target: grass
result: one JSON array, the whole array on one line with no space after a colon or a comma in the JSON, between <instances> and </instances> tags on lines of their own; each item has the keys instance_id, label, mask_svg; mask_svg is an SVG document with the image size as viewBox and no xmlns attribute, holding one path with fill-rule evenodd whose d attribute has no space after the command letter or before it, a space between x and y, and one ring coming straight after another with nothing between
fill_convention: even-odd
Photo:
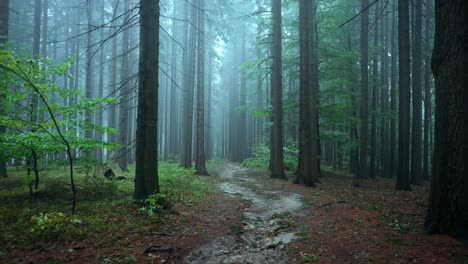
<instances>
[{"instance_id":1,"label":"grass","mask_svg":"<svg viewBox=\"0 0 468 264\"><path fill-rule=\"evenodd\" d=\"M36 242L69 240L87 237L97 237L108 234L120 234L128 230L143 230L149 226L154 226L166 220L166 214L150 216L135 205L132 200L134 167L126 175L128 180L112 181L105 178L96 178L80 173L76 173L76 184L78 188L76 215L70 216L71 195L66 168L56 168L45 170L41 173L41 182L35 201L30 197L28 189L23 180L26 171L9 168L9 178L0 179L0 229L0 245L13 245L26 246ZM179 203L188 204L201 199L211 192L213 187L211 177L199 177L193 176L193 170L180 168L177 164L159 162L159 176L161 192L174 204Z\"/></svg>"}]
</instances>

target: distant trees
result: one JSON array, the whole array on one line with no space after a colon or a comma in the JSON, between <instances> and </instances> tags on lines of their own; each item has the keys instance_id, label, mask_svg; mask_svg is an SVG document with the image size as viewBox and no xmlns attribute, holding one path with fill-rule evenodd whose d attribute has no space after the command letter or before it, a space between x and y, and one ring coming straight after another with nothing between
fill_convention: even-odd
<instances>
[{"instance_id":1,"label":"distant trees","mask_svg":"<svg viewBox=\"0 0 468 264\"><path fill-rule=\"evenodd\" d=\"M135 183L135 188L133 197L137 200L143 200L152 194L159 192L158 163L157 153L158 145L157 129L158 115L158 74L159 52L159 0L140 0L140 50L138 100L137 132L136 137L136 160Z\"/></svg>"},{"instance_id":2,"label":"distant trees","mask_svg":"<svg viewBox=\"0 0 468 264\"><path fill-rule=\"evenodd\" d=\"M430 195L429 208L425 224L427 230L431 233L449 233L466 239L468 232L468 179L467 175L468 159L468 86L468 44L466 32L468 25L466 14L468 10L468 2L463 0L444 1L436 0L435 5L436 25L434 50L432 56L432 69L435 79L436 107L435 124L435 139L431 190Z\"/></svg>"}]
</instances>

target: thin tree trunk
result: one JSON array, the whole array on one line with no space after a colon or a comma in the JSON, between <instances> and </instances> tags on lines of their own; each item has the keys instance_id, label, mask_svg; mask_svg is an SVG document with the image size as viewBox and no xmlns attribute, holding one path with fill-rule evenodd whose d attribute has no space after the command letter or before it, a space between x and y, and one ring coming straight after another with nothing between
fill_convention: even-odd
<instances>
[{"instance_id":1,"label":"thin tree trunk","mask_svg":"<svg viewBox=\"0 0 468 264\"><path fill-rule=\"evenodd\" d=\"M368 9L361 14L361 83L361 105L360 109L361 125L360 158L360 167L359 178L367 178L368 176L368 132L368 67L368 36L369 18L369 14ZM369 0L362 0L362 9L367 8L369 4Z\"/></svg>"},{"instance_id":2,"label":"thin tree trunk","mask_svg":"<svg viewBox=\"0 0 468 264\"><path fill-rule=\"evenodd\" d=\"M0 44L3 44L7 42L9 33L9 0L3 0L5 1L0 1ZM7 165L5 161L1 160L0 161L0 177L8 177L7 169ZM4 110L2 106L4 105L3 102L5 98L3 93L0 93L0 114L4 115L3 114ZM6 132L6 127L2 126L0 126L0 135L5 134ZM6 85L5 87L1 87L1 89L7 89Z\"/></svg>"},{"instance_id":3,"label":"thin tree trunk","mask_svg":"<svg viewBox=\"0 0 468 264\"><path fill-rule=\"evenodd\" d=\"M128 171L128 156L129 122L128 118L130 105L130 82L129 78L130 74L129 53L129 41L130 35L129 28L123 32L122 48L123 46L122 57L121 80L120 94L119 123L119 142L122 146L120 149L118 156L118 164L123 171ZM124 0L124 12L128 12L130 9L130 0ZM130 17L130 14L125 16L124 24Z\"/></svg>"},{"instance_id":4,"label":"thin tree trunk","mask_svg":"<svg viewBox=\"0 0 468 264\"><path fill-rule=\"evenodd\" d=\"M379 32L378 19L380 9L380 5L378 1L375 10L375 21L374 29L375 27L374 34L373 57L374 57L372 65L373 69L372 76L372 87L371 116L371 137L370 160L369 175L372 179L376 177L377 157L377 109L378 91L380 85L378 79L378 54L377 52L379 43L378 42L378 36Z\"/></svg>"},{"instance_id":5,"label":"thin tree trunk","mask_svg":"<svg viewBox=\"0 0 468 264\"><path fill-rule=\"evenodd\" d=\"M396 176L397 164L397 139L396 135L397 125L396 119L397 109L396 110L397 104L397 57L396 36L397 32L396 19L395 13L392 17L391 44L391 74L390 107L390 145L389 143L390 151L389 169L390 175L388 176L392 177Z\"/></svg>"},{"instance_id":6,"label":"thin tree trunk","mask_svg":"<svg viewBox=\"0 0 468 264\"><path fill-rule=\"evenodd\" d=\"M423 161L423 179L428 181L430 177L429 173L430 169L429 167L430 162L429 153L430 146L429 137L431 124L430 120L431 120L431 84L430 59L428 55L425 61L424 82L424 138ZM431 35L430 33L432 29L431 24L432 8L429 0L426 4L426 13L425 20L426 18L425 31L425 50L428 51L431 49Z\"/></svg>"},{"instance_id":7,"label":"thin tree trunk","mask_svg":"<svg viewBox=\"0 0 468 264\"><path fill-rule=\"evenodd\" d=\"M421 138L422 134L422 79L421 75L422 55L422 50L421 46L422 38L422 0L417 0L414 7L416 15L415 17L414 40L414 46L412 55L413 59L412 79L413 89L412 96L413 94L413 112L412 116L413 120L412 125L412 130L411 137L412 135L411 162L411 183L419 185L422 184L421 160L422 142Z\"/></svg>"}]
</instances>

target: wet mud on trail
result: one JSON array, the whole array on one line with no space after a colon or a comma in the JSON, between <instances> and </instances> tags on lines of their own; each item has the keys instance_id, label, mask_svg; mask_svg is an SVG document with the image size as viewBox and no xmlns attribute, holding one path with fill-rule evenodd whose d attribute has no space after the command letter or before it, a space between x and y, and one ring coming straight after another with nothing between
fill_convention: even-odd
<instances>
[{"instance_id":1,"label":"wet mud on trail","mask_svg":"<svg viewBox=\"0 0 468 264\"><path fill-rule=\"evenodd\" d=\"M235 235L221 237L192 251L185 260L186 263L287 263L287 245L297 238L297 230L289 220L293 217L298 215L303 207L302 196L297 193L273 189L249 174L247 169L233 163L225 163L220 167L219 175L224 182L218 184L218 188L228 195L239 197L251 205L245 210L242 229Z\"/></svg>"}]
</instances>

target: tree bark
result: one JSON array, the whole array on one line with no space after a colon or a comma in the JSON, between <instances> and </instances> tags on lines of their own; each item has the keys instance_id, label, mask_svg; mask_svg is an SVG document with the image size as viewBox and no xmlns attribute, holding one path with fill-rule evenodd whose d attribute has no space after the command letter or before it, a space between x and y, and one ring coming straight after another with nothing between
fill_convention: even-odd
<instances>
[{"instance_id":1,"label":"tree bark","mask_svg":"<svg viewBox=\"0 0 468 264\"><path fill-rule=\"evenodd\" d=\"M205 103L204 99L205 79L205 43L204 38L205 30L205 23L204 0L198 0L198 64L197 99L197 144L196 151L195 174L202 175L208 175L208 172L206 168L205 143Z\"/></svg>"},{"instance_id":2,"label":"tree bark","mask_svg":"<svg viewBox=\"0 0 468 264\"><path fill-rule=\"evenodd\" d=\"M4 44L8 41L9 21L9 0L3 0L5 1L0 1L0 44ZM5 161L1 160L0 161L0 177L8 177L7 169L7 165ZM0 114L3 114L4 110L1 106L3 105L4 97L3 93L0 93ZM6 127L2 126L0 126L0 135L6 133ZM7 89L6 85L5 87L0 87L3 89Z\"/></svg>"},{"instance_id":3,"label":"tree bark","mask_svg":"<svg viewBox=\"0 0 468 264\"><path fill-rule=\"evenodd\" d=\"M425 225L429 233L448 233L466 239L468 235L468 179L467 175L468 163L468 106L467 102L468 98L468 37L468 21L466 15L468 11L468 2L464 0L457 0L447 1L435 0L435 18L436 24L434 48L432 56L432 69L435 79L436 109L435 126L435 145L433 162L432 179L429 207Z\"/></svg>"},{"instance_id":4,"label":"tree bark","mask_svg":"<svg viewBox=\"0 0 468 264\"><path fill-rule=\"evenodd\" d=\"M397 55L396 38L397 30L396 21L396 17L395 12L392 18L392 26L390 42L391 41L391 71L390 98L390 140L389 149L390 147L389 156L389 177L393 178L396 174L397 164L397 147L396 128L397 130L396 121L396 117L397 111L396 107L397 95L396 90L397 92Z\"/></svg>"},{"instance_id":5,"label":"tree bark","mask_svg":"<svg viewBox=\"0 0 468 264\"><path fill-rule=\"evenodd\" d=\"M157 139L158 105L158 79L159 47L159 0L140 0L140 47L139 70L138 103L137 126L136 149L136 155L135 188L133 197L137 200L143 200L152 194L159 192L159 187L157 149L158 143Z\"/></svg>"},{"instance_id":6,"label":"tree bark","mask_svg":"<svg viewBox=\"0 0 468 264\"><path fill-rule=\"evenodd\" d=\"M380 84L378 80L378 55L377 51L379 46L378 41L379 30L378 19L380 8L379 2L378 1L375 10L374 38L373 48L374 48L373 52L372 75L372 88L371 111L371 133L370 158L369 175L372 179L376 177L377 158L377 108L378 92Z\"/></svg>"},{"instance_id":7,"label":"tree bark","mask_svg":"<svg viewBox=\"0 0 468 264\"><path fill-rule=\"evenodd\" d=\"M273 117L271 149L271 178L285 179L286 177L284 170L283 151L283 127L282 114L283 110L282 103L282 29L281 0L272 0L272 17L273 21L272 40L272 73L271 81L272 88Z\"/></svg>"},{"instance_id":8,"label":"tree bark","mask_svg":"<svg viewBox=\"0 0 468 264\"><path fill-rule=\"evenodd\" d=\"M317 72L313 68L318 66L315 62L313 53L316 47L316 43L311 28L314 24L313 20L315 19L314 2L310 0L301 0L299 3L300 7L299 20L300 62L300 90L299 113L299 146L298 163L296 179L296 183L308 186L314 186L319 180L317 161L318 146L316 121L317 113L317 93L318 89L316 79L318 79Z\"/></svg>"},{"instance_id":9,"label":"tree bark","mask_svg":"<svg viewBox=\"0 0 468 264\"><path fill-rule=\"evenodd\" d=\"M396 185L396 190L411 190L409 170L409 157L410 119L410 61L409 10L409 0L398 0L398 14L399 18L398 22L398 26L399 66L399 85L400 89L399 94L399 115L398 158L398 171Z\"/></svg>"},{"instance_id":10,"label":"tree bark","mask_svg":"<svg viewBox=\"0 0 468 264\"><path fill-rule=\"evenodd\" d=\"M412 78L413 90L412 94L413 98L412 102L413 106L412 116L413 120L412 124L411 159L411 183L418 185L422 184L421 164L422 140L421 138L422 134L422 85L421 80L422 50L421 46L422 40L422 0L416 0L415 5L414 41L413 54L412 52L413 61Z\"/></svg>"},{"instance_id":11,"label":"tree bark","mask_svg":"<svg viewBox=\"0 0 468 264\"><path fill-rule=\"evenodd\" d=\"M127 171L128 161L128 156L129 122L128 118L130 103L130 95L129 97L130 89L130 82L129 78L130 74L129 55L129 29L125 29L123 33L122 47L123 45L121 76L120 92L119 97L120 97L119 118L119 142L122 146L119 151L118 158L118 164L123 171ZM124 0L124 12L128 12L130 9L130 0ZM130 18L130 14L125 16L124 24Z\"/></svg>"},{"instance_id":12,"label":"tree bark","mask_svg":"<svg viewBox=\"0 0 468 264\"><path fill-rule=\"evenodd\" d=\"M366 9L361 15L361 83L361 100L360 115L361 119L360 150L360 167L359 178L367 178L368 176L368 109L368 41L369 13ZM363 10L369 6L369 0L362 0L362 8Z\"/></svg>"},{"instance_id":13,"label":"tree bark","mask_svg":"<svg viewBox=\"0 0 468 264\"><path fill-rule=\"evenodd\" d=\"M430 58L429 55L425 61L424 82L424 136L423 159L423 179L428 181L430 177L430 164L430 156L429 152L430 146L430 142L429 137L431 126L432 105L431 98L431 79ZM425 50L428 51L431 49L431 33L432 29L431 25L432 7L429 0L426 4L426 13L425 20L426 18L425 31Z\"/></svg>"},{"instance_id":14,"label":"tree bark","mask_svg":"<svg viewBox=\"0 0 468 264\"><path fill-rule=\"evenodd\" d=\"M195 53L196 39L195 28L191 26L189 31L188 28L189 24L187 22L185 31L189 33L189 38L184 40L185 48L183 61L185 61L185 72L184 83L185 95L184 106L183 137L182 166L186 168L192 167L192 152L193 114L194 85L195 75ZM192 24L197 22L197 11L195 7L191 6L191 13L190 20ZM188 12L186 12L187 17L188 19ZM186 4L186 8L188 8L188 4Z\"/></svg>"}]
</instances>

